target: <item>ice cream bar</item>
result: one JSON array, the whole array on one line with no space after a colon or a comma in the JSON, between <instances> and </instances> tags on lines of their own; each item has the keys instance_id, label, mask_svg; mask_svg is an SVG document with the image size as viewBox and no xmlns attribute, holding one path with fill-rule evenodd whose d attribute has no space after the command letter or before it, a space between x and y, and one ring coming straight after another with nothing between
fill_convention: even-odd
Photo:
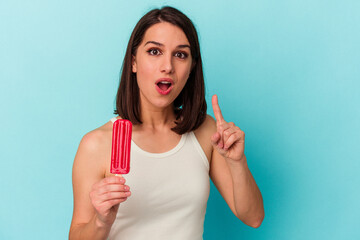
<instances>
[{"instance_id":1,"label":"ice cream bar","mask_svg":"<svg viewBox=\"0 0 360 240\"><path fill-rule=\"evenodd\" d=\"M129 173L130 167L130 156L132 129L132 124L129 120L121 119L117 119L113 124L112 142L111 165L110 172L113 174L125 174Z\"/></svg>"}]
</instances>

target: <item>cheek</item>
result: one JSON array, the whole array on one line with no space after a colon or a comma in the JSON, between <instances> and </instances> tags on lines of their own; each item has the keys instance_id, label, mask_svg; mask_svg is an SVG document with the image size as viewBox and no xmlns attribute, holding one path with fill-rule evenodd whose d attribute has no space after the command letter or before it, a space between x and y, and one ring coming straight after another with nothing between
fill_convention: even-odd
<instances>
[{"instance_id":1,"label":"cheek","mask_svg":"<svg viewBox=\"0 0 360 240\"><path fill-rule=\"evenodd\" d=\"M139 65L139 72L144 75L145 74L150 73L154 70L152 69L155 67L150 64L145 62Z\"/></svg>"},{"instance_id":2,"label":"cheek","mask_svg":"<svg viewBox=\"0 0 360 240\"><path fill-rule=\"evenodd\" d=\"M189 66L183 66L181 70L180 72L179 70L180 76L178 78L185 82L186 82L186 81L190 75L190 70L191 70Z\"/></svg>"},{"instance_id":3,"label":"cheek","mask_svg":"<svg viewBox=\"0 0 360 240\"><path fill-rule=\"evenodd\" d=\"M154 64L150 64L145 62L139 62L137 66L137 79L139 87L144 86L142 85L153 83L154 81L155 80L151 78L153 78L155 69Z\"/></svg>"},{"instance_id":4,"label":"cheek","mask_svg":"<svg viewBox=\"0 0 360 240\"><path fill-rule=\"evenodd\" d=\"M147 58L142 56L141 61L138 62L138 72L142 74L142 75L149 74L154 72L156 68L156 62L147 60Z\"/></svg>"}]
</instances>

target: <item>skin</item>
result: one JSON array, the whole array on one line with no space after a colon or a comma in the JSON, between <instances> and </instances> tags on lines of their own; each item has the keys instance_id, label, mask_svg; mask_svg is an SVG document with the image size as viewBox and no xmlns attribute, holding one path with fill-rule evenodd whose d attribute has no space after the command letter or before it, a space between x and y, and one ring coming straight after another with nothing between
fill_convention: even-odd
<instances>
[{"instance_id":1,"label":"skin","mask_svg":"<svg viewBox=\"0 0 360 240\"><path fill-rule=\"evenodd\" d=\"M154 153L159 153L168 151L176 146L180 140L181 136L170 130L174 125L175 116L172 110L172 104L183 88L194 65L189 47L178 48L179 45L190 45L183 31L179 28L167 22L163 22L154 25L148 29L133 59L132 70L136 74L140 92L141 112L142 125L133 125L132 139L143 150ZM109 172L112 135L112 122L108 122L102 126L88 133L82 138L74 160L73 171L74 211L68 239L106 239L114 221L119 205L131 196L131 186L126 185L126 179L121 176L115 176ZM253 227L259 227L264 217L264 212L261 194L247 166L247 162L244 152L245 133L233 123L226 122L222 116L216 95L214 95L212 101L216 122L209 114L201 126L194 131L196 137L209 161L210 167L210 177L233 213L246 224ZM174 80L174 87L169 95L162 95L156 91L155 84L156 80L163 77L170 78ZM155 41L162 44L161 46L153 43L145 44L149 41Z\"/></svg>"}]
</instances>

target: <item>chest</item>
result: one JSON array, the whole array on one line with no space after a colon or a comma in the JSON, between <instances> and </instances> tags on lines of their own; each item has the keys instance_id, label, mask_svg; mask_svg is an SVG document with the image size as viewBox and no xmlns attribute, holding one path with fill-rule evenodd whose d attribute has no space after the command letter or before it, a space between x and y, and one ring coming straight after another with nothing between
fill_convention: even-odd
<instances>
[{"instance_id":1,"label":"chest","mask_svg":"<svg viewBox=\"0 0 360 240\"><path fill-rule=\"evenodd\" d=\"M131 154L131 163L130 172L125 177L127 183L132 190L132 196L123 204L122 213L127 216L137 216L140 218L145 215L150 216L160 213L166 215L173 211L188 209L189 214L194 213L195 210L203 207L207 200L209 193L209 170L206 163L197 149L196 145L193 144L193 139L189 137L183 138L180 146L176 146L177 150L158 154L150 154L139 149L133 146Z\"/></svg>"},{"instance_id":2,"label":"chest","mask_svg":"<svg viewBox=\"0 0 360 240\"><path fill-rule=\"evenodd\" d=\"M181 140L181 136L176 134L169 136L160 136L141 135L133 132L132 140L137 146L146 152L153 153L162 153L167 152L173 149L178 145ZM212 153L212 146L210 140L204 135L194 131L195 136L206 156L210 166L211 159ZM112 176L110 172L111 156L111 138L107 143L107 150L108 151L104 152L103 159L105 171L105 177Z\"/></svg>"},{"instance_id":3,"label":"chest","mask_svg":"<svg viewBox=\"0 0 360 240\"><path fill-rule=\"evenodd\" d=\"M139 234L139 228L143 231L140 233L155 237L154 239L175 239L174 236L182 236L176 239L201 239L203 222L206 211L207 202L210 191L209 170L196 148L193 139L186 138L186 140L177 151L167 154L162 153L150 155L135 148L132 148L132 156L131 171L125 177L127 183L130 187L132 194L127 200L120 205L112 230L120 235L133 236L130 234ZM198 238L193 237L199 235Z\"/></svg>"},{"instance_id":4,"label":"chest","mask_svg":"<svg viewBox=\"0 0 360 240\"><path fill-rule=\"evenodd\" d=\"M166 152L176 147L179 143L181 139L181 136L171 131L170 133L164 134L160 134L156 135L143 133L140 134L135 132L132 137L133 140L142 150L153 153L161 153ZM199 130L194 131L195 136L206 156L210 164L212 149L210 138L199 129Z\"/></svg>"},{"instance_id":5,"label":"chest","mask_svg":"<svg viewBox=\"0 0 360 240\"><path fill-rule=\"evenodd\" d=\"M160 134L156 134L144 132L133 132L132 136L132 140L138 147L147 152L152 153L161 153L166 152L172 149L177 146L181 139L181 136L173 132L166 133Z\"/></svg>"}]
</instances>

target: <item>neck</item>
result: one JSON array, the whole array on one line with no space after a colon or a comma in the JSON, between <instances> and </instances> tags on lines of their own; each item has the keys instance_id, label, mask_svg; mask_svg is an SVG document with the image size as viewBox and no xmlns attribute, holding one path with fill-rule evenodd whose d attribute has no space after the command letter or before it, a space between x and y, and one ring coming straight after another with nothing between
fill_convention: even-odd
<instances>
[{"instance_id":1,"label":"neck","mask_svg":"<svg viewBox=\"0 0 360 240\"><path fill-rule=\"evenodd\" d=\"M174 122L176 118L173 108L172 104L164 108L159 108L149 105L142 105L141 103L141 119L142 123L140 127L147 130L154 131L166 131L175 126Z\"/></svg>"}]
</instances>

